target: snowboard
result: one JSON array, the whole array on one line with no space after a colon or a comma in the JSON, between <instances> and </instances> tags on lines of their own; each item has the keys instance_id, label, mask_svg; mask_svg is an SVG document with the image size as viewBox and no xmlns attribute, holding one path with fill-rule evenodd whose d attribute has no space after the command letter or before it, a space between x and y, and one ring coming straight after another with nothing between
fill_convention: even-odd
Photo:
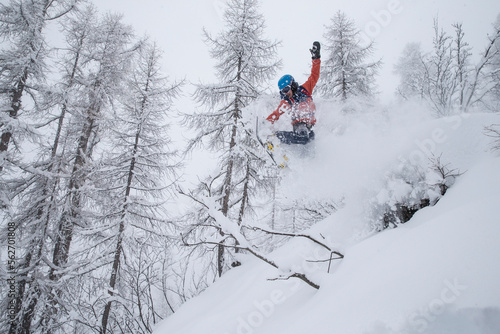
<instances>
[{"instance_id":1,"label":"snowboard","mask_svg":"<svg viewBox=\"0 0 500 334\"><path fill-rule=\"evenodd\" d=\"M314 131L308 131L310 132L304 134L300 133L301 134L291 131L279 131L275 132L276 137L281 141L281 143L290 145L291 144L296 144L303 145L308 144L312 139L313 141L315 136Z\"/></svg>"}]
</instances>

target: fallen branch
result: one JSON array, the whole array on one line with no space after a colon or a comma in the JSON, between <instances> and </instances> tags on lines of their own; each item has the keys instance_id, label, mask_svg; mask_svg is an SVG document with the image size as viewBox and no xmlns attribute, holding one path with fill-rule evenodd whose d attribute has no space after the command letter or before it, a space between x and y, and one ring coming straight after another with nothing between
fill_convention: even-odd
<instances>
[{"instance_id":1,"label":"fallen branch","mask_svg":"<svg viewBox=\"0 0 500 334\"><path fill-rule=\"evenodd\" d=\"M306 274L299 273L295 273L285 277L279 277L272 279L268 279L272 281L281 280L287 280L291 278L296 278L300 279L316 289L318 289L321 287L308 279L305 275Z\"/></svg>"},{"instance_id":2,"label":"fallen branch","mask_svg":"<svg viewBox=\"0 0 500 334\"><path fill-rule=\"evenodd\" d=\"M225 245L223 246L241 250L245 250L259 259L279 270L279 266L273 261L269 259L255 250L249 247L243 247L239 245L228 245L213 241L202 241L194 243L190 243L185 240L183 235L181 233L181 239L184 245L186 246L211 245ZM285 279L293 278L297 278L303 281L310 286L316 289L319 289L319 285L308 279L306 275L302 273L294 273L290 275ZM234 236L227 234L228 237L234 238ZM276 280L284 278L278 278L274 279L269 280Z\"/></svg>"}]
</instances>

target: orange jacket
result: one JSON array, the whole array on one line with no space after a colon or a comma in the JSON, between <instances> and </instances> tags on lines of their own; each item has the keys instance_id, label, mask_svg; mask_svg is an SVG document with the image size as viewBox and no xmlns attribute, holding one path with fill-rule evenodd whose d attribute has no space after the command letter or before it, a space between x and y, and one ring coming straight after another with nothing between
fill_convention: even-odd
<instances>
[{"instance_id":1,"label":"orange jacket","mask_svg":"<svg viewBox=\"0 0 500 334\"><path fill-rule=\"evenodd\" d=\"M282 99L277 109L270 114L266 119L272 123L278 120L280 116L286 112L291 113L292 119L292 124L303 122L309 125L313 125L316 123L315 112L316 108L312 98L312 93L320 75L320 71L321 59L314 59L312 62L311 74L306 82L298 88L296 92L291 99L284 95L281 95Z\"/></svg>"}]
</instances>

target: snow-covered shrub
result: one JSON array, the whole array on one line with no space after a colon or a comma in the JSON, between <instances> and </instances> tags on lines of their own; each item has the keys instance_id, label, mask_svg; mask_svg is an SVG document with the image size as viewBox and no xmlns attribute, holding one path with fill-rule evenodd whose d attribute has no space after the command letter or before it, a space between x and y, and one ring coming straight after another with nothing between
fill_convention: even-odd
<instances>
[{"instance_id":1,"label":"snow-covered shrub","mask_svg":"<svg viewBox=\"0 0 500 334\"><path fill-rule=\"evenodd\" d=\"M432 206L438 201L441 196L444 196L447 191L454 183L457 177L463 174L458 169L452 169L448 168L449 164L443 164L441 161L441 156L437 157L433 156L430 160L430 163L426 178L427 178L427 181L431 187L439 189L439 196L433 201L431 201Z\"/></svg>"},{"instance_id":2,"label":"snow-covered shrub","mask_svg":"<svg viewBox=\"0 0 500 334\"><path fill-rule=\"evenodd\" d=\"M432 157L428 166L424 167L415 165L407 161L401 161L392 171L388 172L384 181L384 186L377 194L372 201L371 206L371 214L376 230L382 230L388 228L393 228L410 220L417 211L425 207L435 205L446 192L453 184L455 180L461 173L454 169L449 169L447 165L443 165L441 161L441 157Z\"/></svg>"}]
</instances>

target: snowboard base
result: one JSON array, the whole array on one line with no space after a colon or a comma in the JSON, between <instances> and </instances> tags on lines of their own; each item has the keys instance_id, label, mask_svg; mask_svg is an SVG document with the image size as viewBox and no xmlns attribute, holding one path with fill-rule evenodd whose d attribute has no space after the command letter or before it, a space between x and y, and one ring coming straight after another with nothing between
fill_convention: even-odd
<instances>
[{"instance_id":1,"label":"snowboard base","mask_svg":"<svg viewBox=\"0 0 500 334\"><path fill-rule=\"evenodd\" d=\"M314 131L311 131L306 134L300 134L293 131L278 131L276 132L275 133L276 137L284 144L297 144L304 145L308 143L312 140L313 140L315 136Z\"/></svg>"}]
</instances>

